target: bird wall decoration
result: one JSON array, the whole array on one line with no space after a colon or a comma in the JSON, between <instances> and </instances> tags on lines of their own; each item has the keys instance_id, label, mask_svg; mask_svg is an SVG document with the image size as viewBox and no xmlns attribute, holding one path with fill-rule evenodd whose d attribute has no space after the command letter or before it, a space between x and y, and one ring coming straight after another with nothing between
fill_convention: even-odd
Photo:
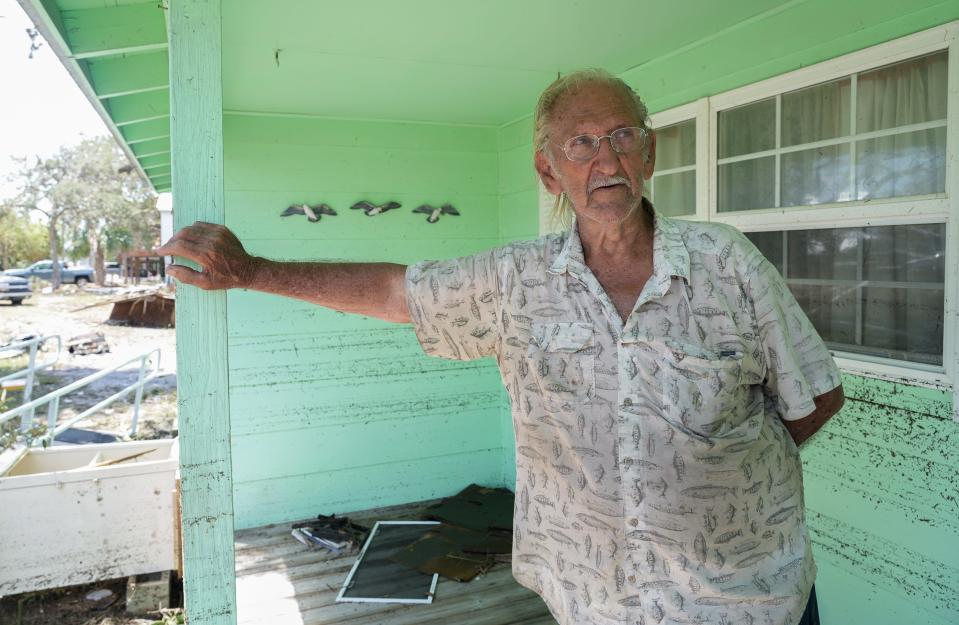
<instances>
[{"instance_id":1,"label":"bird wall decoration","mask_svg":"<svg viewBox=\"0 0 959 625\"><path fill-rule=\"evenodd\" d=\"M447 203L439 207L435 207L427 204L425 204L413 209L412 213L428 214L427 222L434 224L438 221L441 215L459 216L460 214L451 204Z\"/></svg>"},{"instance_id":2,"label":"bird wall decoration","mask_svg":"<svg viewBox=\"0 0 959 625\"><path fill-rule=\"evenodd\" d=\"M401 207L401 203L395 201L391 201L378 205L365 200L356 203L350 208L356 210L363 210L366 216L370 216L371 217Z\"/></svg>"},{"instance_id":3,"label":"bird wall decoration","mask_svg":"<svg viewBox=\"0 0 959 625\"><path fill-rule=\"evenodd\" d=\"M333 208L324 203L318 204L312 206L305 204L292 205L285 209L280 216L287 217L293 215L305 215L309 221L314 223L319 221L323 215L336 216L337 214Z\"/></svg>"}]
</instances>

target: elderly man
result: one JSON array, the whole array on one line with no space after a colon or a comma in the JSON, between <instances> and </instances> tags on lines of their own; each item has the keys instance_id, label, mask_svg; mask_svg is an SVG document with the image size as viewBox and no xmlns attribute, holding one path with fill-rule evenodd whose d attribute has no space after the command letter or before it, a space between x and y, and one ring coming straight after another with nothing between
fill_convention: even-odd
<instances>
[{"instance_id":1,"label":"elderly man","mask_svg":"<svg viewBox=\"0 0 959 625\"><path fill-rule=\"evenodd\" d=\"M517 468L513 571L517 580L541 595L560 624L751 623L785 625L815 622L814 565L805 523L800 459L797 447L842 406L840 375L823 343L773 267L741 233L727 225L673 220L658 214L642 192L655 164L655 140L644 104L626 84L603 71L587 70L558 79L542 94L535 115L535 167L546 189L558 196L559 212L573 213L567 232L509 245L469 257L413 265L280 263L249 256L226 228L199 223L178 233L160 252L197 261L204 272L174 265L169 271L178 280L204 288L251 288L304 299L329 308L411 323L426 353L451 359L496 358L510 396L516 437Z\"/></svg>"}]
</instances>

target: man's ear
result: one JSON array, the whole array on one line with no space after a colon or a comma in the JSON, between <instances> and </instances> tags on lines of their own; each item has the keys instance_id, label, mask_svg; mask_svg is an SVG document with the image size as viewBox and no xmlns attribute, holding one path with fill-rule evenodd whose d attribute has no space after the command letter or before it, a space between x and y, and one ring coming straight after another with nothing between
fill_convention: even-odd
<instances>
[{"instance_id":1,"label":"man's ear","mask_svg":"<svg viewBox=\"0 0 959 625\"><path fill-rule=\"evenodd\" d=\"M655 166L656 156L656 136L654 131L649 130L648 135L646 151L646 156L643 173L644 179L648 180L652 177Z\"/></svg>"},{"instance_id":2,"label":"man's ear","mask_svg":"<svg viewBox=\"0 0 959 625\"><path fill-rule=\"evenodd\" d=\"M559 180L547 155L542 150L536 152L534 160L534 166L544 186L548 192L554 195L559 195L563 190Z\"/></svg>"}]
</instances>

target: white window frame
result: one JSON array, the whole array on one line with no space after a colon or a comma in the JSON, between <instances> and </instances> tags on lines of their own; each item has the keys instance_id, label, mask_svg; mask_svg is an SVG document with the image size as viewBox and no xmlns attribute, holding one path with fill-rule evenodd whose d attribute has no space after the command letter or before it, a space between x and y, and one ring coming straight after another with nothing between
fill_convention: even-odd
<instances>
[{"instance_id":1,"label":"white window frame","mask_svg":"<svg viewBox=\"0 0 959 625\"><path fill-rule=\"evenodd\" d=\"M837 351L833 352L837 366L849 373L931 387L959 390L955 382L959 372L958 317L959 275L959 20L910 35L651 115L651 122L654 129L696 119L697 214L679 218L727 223L745 232L930 223L946 223L946 254L945 276L943 366L939 367ZM943 50L948 50L948 75L945 192L930 195L853 201L793 207L718 213L718 116L719 112L782 94ZM959 420L959 410L953 410Z\"/></svg>"},{"instance_id":2,"label":"white window frame","mask_svg":"<svg viewBox=\"0 0 959 625\"><path fill-rule=\"evenodd\" d=\"M708 119L708 98L704 98L697 101L676 107L665 111L650 115L650 122L654 130L693 120L696 120L696 143L694 168L696 173L696 211L694 215L685 215L678 218L702 220L708 220L707 208L709 201L709 180L703 169L702 164L708 162L709 156L709 138L708 125L705 120ZM678 172L688 168L679 168Z\"/></svg>"}]
</instances>

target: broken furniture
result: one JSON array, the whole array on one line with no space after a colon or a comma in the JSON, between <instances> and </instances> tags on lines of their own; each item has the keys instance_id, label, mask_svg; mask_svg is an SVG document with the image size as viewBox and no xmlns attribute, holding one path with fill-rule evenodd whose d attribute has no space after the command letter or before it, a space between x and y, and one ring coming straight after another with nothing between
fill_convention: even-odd
<instances>
[{"instance_id":1,"label":"broken furniture","mask_svg":"<svg viewBox=\"0 0 959 625\"><path fill-rule=\"evenodd\" d=\"M98 302L72 310L75 312L99 306L112 305L111 313L106 323L139 327L171 328L175 327L175 297L172 292L162 287L157 288L140 288L128 290L118 298Z\"/></svg>"},{"instance_id":2,"label":"broken furniture","mask_svg":"<svg viewBox=\"0 0 959 625\"><path fill-rule=\"evenodd\" d=\"M113 307L107 322L113 324L119 324L139 327L170 328L175 327L175 298L170 294L159 291L155 291L148 293L135 295L119 300L113 301Z\"/></svg>"}]
</instances>

